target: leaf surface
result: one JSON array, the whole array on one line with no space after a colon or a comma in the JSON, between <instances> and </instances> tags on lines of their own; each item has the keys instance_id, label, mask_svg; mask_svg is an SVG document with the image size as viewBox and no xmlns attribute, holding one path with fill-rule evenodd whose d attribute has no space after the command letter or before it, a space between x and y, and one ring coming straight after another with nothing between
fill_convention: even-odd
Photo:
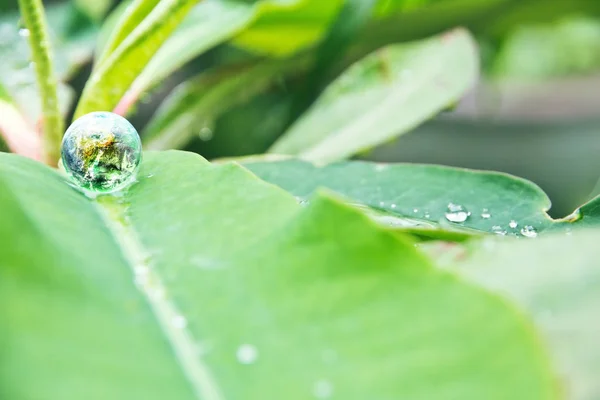
<instances>
[{"instance_id":1,"label":"leaf surface","mask_svg":"<svg viewBox=\"0 0 600 400\"><path fill-rule=\"evenodd\" d=\"M338 397L348 399L381 398L485 398L548 399L553 391L552 374L545 352L528 322L502 300L433 267L408 238L373 225L366 217L326 194L317 196L308 208L300 207L292 196L257 179L238 165L212 165L190 152L146 153L138 182L121 197L102 197L94 202L67 185L62 176L48 168L19 156L0 154L0 301L0 372L1 398L90 399L170 398L235 399Z\"/></svg>"},{"instance_id":2,"label":"leaf surface","mask_svg":"<svg viewBox=\"0 0 600 400\"><path fill-rule=\"evenodd\" d=\"M344 196L350 201L384 211L390 215L422 221L446 229L464 228L510 236L522 236L524 227L533 227L534 234L549 230L568 230L572 228L596 226L600 223L599 199L593 200L562 220L552 220L547 213L551 204L545 193L536 185L529 181L503 173L471 170L433 165L405 164L383 164L359 161L341 162L322 167L298 160L291 160L264 162L250 158L243 164L264 180L277 185L298 197L307 199L320 187L328 188ZM455 217L449 209L450 204L461 206L468 215L463 222L450 221Z\"/></svg>"},{"instance_id":3,"label":"leaf surface","mask_svg":"<svg viewBox=\"0 0 600 400\"><path fill-rule=\"evenodd\" d=\"M475 43L466 31L458 29L430 39L406 44L391 45L381 49L364 58L349 68L327 88L317 101L268 151L272 153L297 155L306 160L325 163L345 158L390 140L408 131L427 119L456 102L474 82L478 73L478 57Z\"/></svg>"}]
</instances>

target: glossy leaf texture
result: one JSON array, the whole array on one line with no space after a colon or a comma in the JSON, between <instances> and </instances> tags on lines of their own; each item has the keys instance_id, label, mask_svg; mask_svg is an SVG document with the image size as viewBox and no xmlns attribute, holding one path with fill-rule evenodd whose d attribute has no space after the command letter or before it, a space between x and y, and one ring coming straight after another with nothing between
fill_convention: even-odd
<instances>
[{"instance_id":1,"label":"glossy leaf texture","mask_svg":"<svg viewBox=\"0 0 600 400\"><path fill-rule=\"evenodd\" d=\"M131 31L119 41L119 37L115 36L111 38L106 46L105 55L93 70L90 78L85 87L75 113L75 118L90 112L102 110L113 110L136 78L158 49L181 22L198 0L164 0L153 6L156 0L141 0L133 3L137 8L125 14L115 34L119 32L120 27L131 25ZM140 23L136 22L143 17Z\"/></svg>"},{"instance_id":2,"label":"glossy leaf texture","mask_svg":"<svg viewBox=\"0 0 600 400\"><path fill-rule=\"evenodd\" d=\"M0 398L88 399L191 399L340 398L349 399L384 398L547 399L555 396L554 377L548 357L534 329L519 311L502 299L437 268L414 246L410 238L377 226L360 213L325 192L315 196L308 207L301 207L290 194L261 181L236 164L212 165L190 152L146 153L138 182L120 197L102 197L92 201L68 185L62 175L42 165L14 155L0 154L0 311Z\"/></svg>"},{"instance_id":3,"label":"glossy leaf texture","mask_svg":"<svg viewBox=\"0 0 600 400\"><path fill-rule=\"evenodd\" d=\"M391 45L375 52L353 65L331 84L316 102L270 149L271 153L296 155L307 160L326 163L345 158L388 141L406 132L456 102L474 83L478 73L478 58L476 45L468 32L458 29L430 39L406 44Z\"/></svg>"},{"instance_id":4,"label":"glossy leaf texture","mask_svg":"<svg viewBox=\"0 0 600 400\"><path fill-rule=\"evenodd\" d=\"M598 226L600 222L598 198L579 208L571 215L560 220L552 220L547 213L551 204L545 193L536 185L529 181L503 173L471 170L433 165L405 164L383 164L359 161L341 162L322 167L300 160L289 160L262 162L258 159L240 159L248 169L266 181L277 185L298 197L308 199L319 188L327 188L344 196L349 201L383 211L392 216L422 221L433 228L458 229L462 228L510 236L534 236L545 231L560 230L567 231L574 228Z\"/></svg>"}]
</instances>

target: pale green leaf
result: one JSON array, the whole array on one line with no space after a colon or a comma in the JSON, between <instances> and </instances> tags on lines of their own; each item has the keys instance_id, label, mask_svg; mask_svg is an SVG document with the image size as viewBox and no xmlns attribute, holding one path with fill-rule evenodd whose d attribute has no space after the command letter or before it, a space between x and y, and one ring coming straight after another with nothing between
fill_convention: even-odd
<instances>
[{"instance_id":1,"label":"pale green leaf","mask_svg":"<svg viewBox=\"0 0 600 400\"><path fill-rule=\"evenodd\" d=\"M267 399L282 398L291 400L333 396L345 399L449 398L472 399L549 399L556 393L545 350L526 320L502 300L434 268L407 238L380 228L330 196L321 193L306 209L278 188L262 182L237 165L212 165L190 152L146 153L138 182L119 198L103 197L94 202L67 185L62 175L40 164L12 155L0 154L0 299L0 397L10 399Z\"/></svg>"},{"instance_id":2,"label":"pale green leaf","mask_svg":"<svg viewBox=\"0 0 600 400\"><path fill-rule=\"evenodd\" d=\"M595 399L600 397L600 383L597 378L600 371L600 356L597 345L598 329L597 317L600 304L598 283L600 279L599 247L600 235L597 230L583 230L568 234L562 233L535 240L521 241L488 239L475 253L455 264L451 269L462 274L465 279L482 285L490 290L523 306L543 332L545 340L550 346L562 394L559 398L578 399Z\"/></svg>"},{"instance_id":3,"label":"pale green leaf","mask_svg":"<svg viewBox=\"0 0 600 400\"><path fill-rule=\"evenodd\" d=\"M475 81L478 71L478 58L476 46L468 32L458 29L427 40L406 44L392 45L379 50L353 65L331 84L317 101L268 151L272 153L297 155L304 159L325 163L345 158L390 140L408 131L427 119L456 102Z\"/></svg>"}]
</instances>

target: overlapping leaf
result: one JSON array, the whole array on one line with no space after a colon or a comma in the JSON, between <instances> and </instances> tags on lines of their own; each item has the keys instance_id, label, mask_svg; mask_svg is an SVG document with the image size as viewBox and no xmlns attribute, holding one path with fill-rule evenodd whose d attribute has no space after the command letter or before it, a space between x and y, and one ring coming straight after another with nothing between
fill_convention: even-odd
<instances>
[{"instance_id":1,"label":"overlapping leaf","mask_svg":"<svg viewBox=\"0 0 600 400\"><path fill-rule=\"evenodd\" d=\"M391 215L430 222L438 226L454 229L463 227L480 231L513 236L533 236L546 230L567 230L573 228L596 226L600 223L598 200L593 200L564 220L552 220L546 212L550 207L550 201L541 189L529 181L502 173L479 171L431 165L403 164L381 164L357 161L336 163L325 167L317 167L307 162L292 160L273 162L264 162L248 159L245 166L266 181L273 183L301 198L307 198L319 187L329 188L341 194L353 202L382 210Z\"/></svg>"}]
</instances>

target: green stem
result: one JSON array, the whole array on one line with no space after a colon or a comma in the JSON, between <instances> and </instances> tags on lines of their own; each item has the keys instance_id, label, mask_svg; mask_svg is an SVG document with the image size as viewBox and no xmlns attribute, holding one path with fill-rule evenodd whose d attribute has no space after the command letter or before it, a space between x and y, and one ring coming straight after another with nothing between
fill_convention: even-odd
<instances>
[{"instance_id":1,"label":"green stem","mask_svg":"<svg viewBox=\"0 0 600 400\"><path fill-rule=\"evenodd\" d=\"M63 134L64 124L59 108L57 89L57 83L50 53L50 43L45 14L41 0L18 0L25 28L29 31L29 38L32 60L35 64L36 75L42 101L42 122L43 130L41 151L44 162L52 166L56 166L60 155L61 138Z\"/></svg>"}]
</instances>

